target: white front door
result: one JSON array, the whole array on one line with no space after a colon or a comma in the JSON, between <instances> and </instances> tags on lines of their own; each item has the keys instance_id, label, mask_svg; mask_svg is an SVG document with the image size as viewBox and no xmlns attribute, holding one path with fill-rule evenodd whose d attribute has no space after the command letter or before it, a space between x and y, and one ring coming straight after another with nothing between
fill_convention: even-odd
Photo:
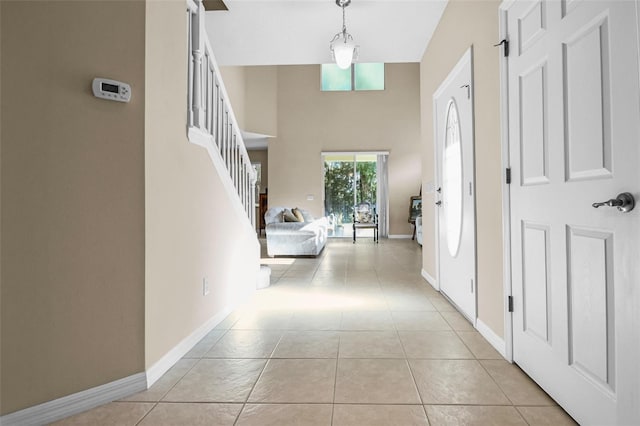
<instances>
[{"instance_id":1,"label":"white front door","mask_svg":"<svg viewBox=\"0 0 640 426\"><path fill-rule=\"evenodd\" d=\"M640 424L640 206L627 214L607 206L593 208L592 203L616 198L619 193L630 192L637 200L640 189L639 159L640 121L637 27L635 1L510 1L504 8L510 51L508 59L509 162L512 170L511 199L511 237L513 313L513 359L581 424Z\"/></svg>"},{"instance_id":2,"label":"white front door","mask_svg":"<svg viewBox=\"0 0 640 426\"><path fill-rule=\"evenodd\" d=\"M439 258L438 281L441 290L460 310L465 316L475 324L476 314L476 261L475 220L474 162L473 117L472 50L469 49L434 94L434 123L436 147L438 196L438 248Z\"/></svg>"}]
</instances>

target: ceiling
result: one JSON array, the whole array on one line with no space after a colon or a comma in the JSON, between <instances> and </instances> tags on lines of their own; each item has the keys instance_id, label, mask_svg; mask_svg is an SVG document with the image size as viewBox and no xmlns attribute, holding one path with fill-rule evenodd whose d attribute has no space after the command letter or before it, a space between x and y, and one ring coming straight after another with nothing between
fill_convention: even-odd
<instances>
[{"instance_id":1,"label":"ceiling","mask_svg":"<svg viewBox=\"0 0 640 426\"><path fill-rule=\"evenodd\" d=\"M328 43L342 27L342 11L333 0L224 0L228 10L206 11L206 27L217 62L221 66L316 64L332 62ZM447 0L354 0L346 9L346 22L348 31L360 47L358 62L419 62L445 8Z\"/></svg>"}]
</instances>

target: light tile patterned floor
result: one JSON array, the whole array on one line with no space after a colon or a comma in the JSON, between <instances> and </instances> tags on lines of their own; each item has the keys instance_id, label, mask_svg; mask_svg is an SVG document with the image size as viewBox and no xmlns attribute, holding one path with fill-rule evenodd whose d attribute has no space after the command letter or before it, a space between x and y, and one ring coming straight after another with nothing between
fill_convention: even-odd
<instances>
[{"instance_id":1,"label":"light tile patterned floor","mask_svg":"<svg viewBox=\"0 0 640 426\"><path fill-rule=\"evenodd\" d=\"M271 287L259 291L248 305L233 313L212 331L149 390L61 421L59 425L190 425L314 425L355 426L396 425L575 425L569 416L516 366L506 362L440 294L420 277L421 251L415 242L407 240L381 240L378 246L363 238L354 245L349 241L332 240L318 258L290 258L262 259L272 267Z\"/></svg>"}]
</instances>

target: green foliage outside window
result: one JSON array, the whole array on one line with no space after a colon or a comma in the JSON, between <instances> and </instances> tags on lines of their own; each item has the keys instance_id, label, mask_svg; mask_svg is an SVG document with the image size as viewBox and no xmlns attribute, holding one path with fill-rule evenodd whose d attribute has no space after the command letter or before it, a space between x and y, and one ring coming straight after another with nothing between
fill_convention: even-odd
<instances>
[{"instance_id":1,"label":"green foliage outside window","mask_svg":"<svg viewBox=\"0 0 640 426\"><path fill-rule=\"evenodd\" d=\"M321 64L322 91L351 91L351 73L350 69L341 69L334 64Z\"/></svg>"},{"instance_id":2,"label":"green foliage outside window","mask_svg":"<svg viewBox=\"0 0 640 426\"><path fill-rule=\"evenodd\" d=\"M385 86L385 63L358 63L345 70L341 69L336 64L321 64L321 91L350 91L354 90L359 91L384 90Z\"/></svg>"},{"instance_id":3,"label":"green foliage outside window","mask_svg":"<svg viewBox=\"0 0 640 426\"><path fill-rule=\"evenodd\" d=\"M377 166L375 161L371 162L368 161L364 162L360 161L356 162L356 175L354 180L354 163L351 161L326 161L324 164L325 182L325 215L334 214L338 224L351 223L355 204L365 201L370 203L374 206L376 205L377 183L376 172L377 174ZM354 187L356 192L354 197Z\"/></svg>"},{"instance_id":4,"label":"green foliage outside window","mask_svg":"<svg viewBox=\"0 0 640 426\"><path fill-rule=\"evenodd\" d=\"M354 65L354 78L355 90L384 90L384 80L385 70L384 63L358 63Z\"/></svg>"}]
</instances>

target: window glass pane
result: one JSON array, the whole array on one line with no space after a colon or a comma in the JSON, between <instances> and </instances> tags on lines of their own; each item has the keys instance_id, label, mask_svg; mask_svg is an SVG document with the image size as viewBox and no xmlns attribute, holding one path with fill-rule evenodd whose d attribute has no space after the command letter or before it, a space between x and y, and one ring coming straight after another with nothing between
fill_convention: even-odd
<instances>
[{"instance_id":1,"label":"window glass pane","mask_svg":"<svg viewBox=\"0 0 640 426\"><path fill-rule=\"evenodd\" d=\"M452 98L449 102L446 120L445 135L443 158L443 183L442 187L444 215L445 217L447 237L447 246L452 257L456 257L460 246L460 241L463 222L462 210L463 206L462 175L462 158L460 128L457 108L455 103Z\"/></svg>"},{"instance_id":2,"label":"window glass pane","mask_svg":"<svg viewBox=\"0 0 640 426\"><path fill-rule=\"evenodd\" d=\"M351 91L351 70L349 69L344 70L339 68L336 64L321 64L321 91Z\"/></svg>"},{"instance_id":3,"label":"window glass pane","mask_svg":"<svg viewBox=\"0 0 640 426\"><path fill-rule=\"evenodd\" d=\"M356 204L364 202L370 203L372 208L376 206L377 190L377 155L356 155Z\"/></svg>"},{"instance_id":4,"label":"window glass pane","mask_svg":"<svg viewBox=\"0 0 640 426\"><path fill-rule=\"evenodd\" d=\"M354 78L355 82L355 90L384 90L384 63L355 63L355 74Z\"/></svg>"}]
</instances>

